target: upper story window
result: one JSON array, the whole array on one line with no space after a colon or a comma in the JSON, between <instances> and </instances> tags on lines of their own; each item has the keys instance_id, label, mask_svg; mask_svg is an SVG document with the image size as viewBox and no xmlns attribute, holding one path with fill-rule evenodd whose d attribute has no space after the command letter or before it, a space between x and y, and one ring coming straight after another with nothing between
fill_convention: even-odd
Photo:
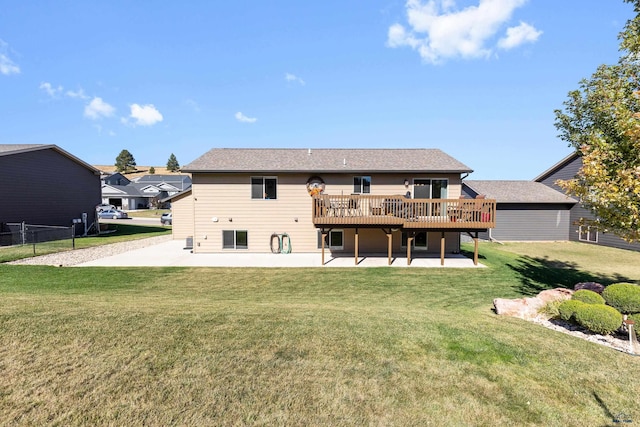
<instances>
[{"instance_id":1,"label":"upper story window","mask_svg":"<svg viewBox=\"0 0 640 427\"><path fill-rule=\"evenodd\" d=\"M371 189L371 176L355 176L353 182L354 182L353 191L354 194L369 194Z\"/></svg>"},{"instance_id":2,"label":"upper story window","mask_svg":"<svg viewBox=\"0 0 640 427\"><path fill-rule=\"evenodd\" d=\"M251 177L251 199L277 199L277 177Z\"/></svg>"}]
</instances>

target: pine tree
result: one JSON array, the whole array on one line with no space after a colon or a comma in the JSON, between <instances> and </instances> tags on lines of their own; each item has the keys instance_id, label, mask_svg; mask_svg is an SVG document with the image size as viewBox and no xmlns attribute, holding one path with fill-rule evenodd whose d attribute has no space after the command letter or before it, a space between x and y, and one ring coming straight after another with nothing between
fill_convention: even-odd
<instances>
[{"instance_id":1,"label":"pine tree","mask_svg":"<svg viewBox=\"0 0 640 427\"><path fill-rule=\"evenodd\" d=\"M116 171L125 173L134 171L136 164L135 160L132 154L127 150L123 149L117 157L115 163Z\"/></svg>"},{"instance_id":2,"label":"pine tree","mask_svg":"<svg viewBox=\"0 0 640 427\"><path fill-rule=\"evenodd\" d=\"M180 170L180 166L176 157L172 152L167 162L167 167L168 171L172 172L176 172Z\"/></svg>"}]
</instances>

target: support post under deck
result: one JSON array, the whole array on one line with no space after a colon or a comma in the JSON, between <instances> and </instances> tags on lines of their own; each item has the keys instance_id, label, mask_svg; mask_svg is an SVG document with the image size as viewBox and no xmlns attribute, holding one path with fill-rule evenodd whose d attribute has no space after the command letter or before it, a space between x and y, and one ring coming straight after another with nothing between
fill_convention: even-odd
<instances>
[{"instance_id":1,"label":"support post under deck","mask_svg":"<svg viewBox=\"0 0 640 427\"><path fill-rule=\"evenodd\" d=\"M358 264L358 260L359 244L359 239L358 228L355 228L355 263L356 267Z\"/></svg>"}]
</instances>

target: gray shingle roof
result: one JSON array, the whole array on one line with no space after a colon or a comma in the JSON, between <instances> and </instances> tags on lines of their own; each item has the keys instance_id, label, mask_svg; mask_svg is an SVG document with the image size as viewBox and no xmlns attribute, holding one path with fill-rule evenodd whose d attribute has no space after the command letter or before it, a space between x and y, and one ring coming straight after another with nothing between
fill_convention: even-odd
<instances>
[{"instance_id":1,"label":"gray shingle roof","mask_svg":"<svg viewBox=\"0 0 640 427\"><path fill-rule=\"evenodd\" d=\"M438 149L313 149L309 150L305 149L237 149L223 148L211 150L182 168L183 172L372 172L420 172L465 173L472 172L472 169Z\"/></svg>"},{"instance_id":2,"label":"gray shingle roof","mask_svg":"<svg viewBox=\"0 0 640 427\"><path fill-rule=\"evenodd\" d=\"M0 144L0 156L6 156L23 153L40 150L51 149L79 164L88 169L97 175L100 175L100 171L82 160L78 158L54 144Z\"/></svg>"},{"instance_id":3,"label":"gray shingle roof","mask_svg":"<svg viewBox=\"0 0 640 427\"><path fill-rule=\"evenodd\" d=\"M465 185L478 194L485 194L487 198L494 199L499 203L560 203L575 204L576 200L539 182L529 181L487 180L464 180L462 185Z\"/></svg>"},{"instance_id":4,"label":"gray shingle roof","mask_svg":"<svg viewBox=\"0 0 640 427\"><path fill-rule=\"evenodd\" d=\"M52 148L54 145L38 144L0 144L0 155L7 154L13 154L21 152L32 151L37 149Z\"/></svg>"}]
</instances>

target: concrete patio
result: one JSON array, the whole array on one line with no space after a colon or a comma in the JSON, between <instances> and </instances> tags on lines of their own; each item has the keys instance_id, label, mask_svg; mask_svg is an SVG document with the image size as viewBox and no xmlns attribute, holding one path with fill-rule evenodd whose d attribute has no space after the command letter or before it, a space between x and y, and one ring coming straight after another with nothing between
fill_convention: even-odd
<instances>
[{"instance_id":1,"label":"concrete patio","mask_svg":"<svg viewBox=\"0 0 640 427\"><path fill-rule=\"evenodd\" d=\"M322 267L320 253L263 254L235 252L208 254L194 254L188 249L184 249L184 240L172 240L143 248L83 263L76 265L82 267L94 266L113 267L164 267L168 266L179 267ZM476 267L471 259L459 254L447 254L444 266L440 266L440 259L439 255L429 256L418 254L418 257L412 257L412 263L408 267L406 257L393 258L391 267L426 268L484 268L480 263ZM345 267L389 267L386 254L360 256L357 266L353 256L335 257L327 256L324 268Z\"/></svg>"}]
</instances>

